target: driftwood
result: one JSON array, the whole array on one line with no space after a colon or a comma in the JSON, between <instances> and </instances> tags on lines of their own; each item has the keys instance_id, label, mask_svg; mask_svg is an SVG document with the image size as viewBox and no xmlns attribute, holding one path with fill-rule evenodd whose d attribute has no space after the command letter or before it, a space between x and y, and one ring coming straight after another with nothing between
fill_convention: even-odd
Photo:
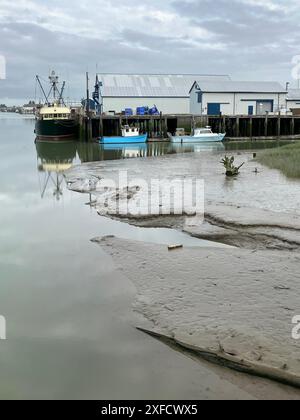
<instances>
[{"instance_id":1,"label":"driftwood","mask_svg":"<svg viewBox=\"0 0 300 420\"><path fill-rule=\"evenodd\" d=\"M177 250L178 249L182 249L183 247L183 245L169 245L168 248L169 251Z\"/></svg>"},{"instance_id":2,"label":"driftwood","mask_svg":"<svg viewBox=\"0 0 300 420\"><path fill-rule=\"evenodd\" d=\"M234 160L236 159L232 156L230 159L228 156L225 156L222 160L221 162L224 166L226 170L226 176L230 177L235 176L237 176L239 173L240 168L245 164L243 163L239 166L238 167L234 165Z\"/></svg>"}]
</instances>

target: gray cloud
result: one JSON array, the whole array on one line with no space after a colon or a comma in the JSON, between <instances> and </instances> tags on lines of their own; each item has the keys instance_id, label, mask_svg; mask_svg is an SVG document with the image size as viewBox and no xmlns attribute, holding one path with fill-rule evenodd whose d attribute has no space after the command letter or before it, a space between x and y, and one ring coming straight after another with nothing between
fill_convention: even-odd
<instances>
[{"instance_id":1,"label":"gray cloud","mask_svg":"<svg viewBox=\"0 0 300 420\"><path fill-rule=\"evenodd\" d=\"M215 34L215 40L221 40L228 46L220 57L220 62L231 62L226 67L233 76L253 79L262 78L282 81L291 79L291 58L300 52L298 45L300 40L298 17L300 8L295 9L295 3L290 3L290 14L287 6L280 8L283 2L256 2L252 1L246 2L235 0L215 0L212 8L212 1L205 0L197 1L174 1L173 5L177 12L189 19L192 26L200 25Z\"/></svg>"},{"instance_id":2,"label":"gray cloud","mask_svg":"<svg viewBox=\"0 0 300 420\"><path fill-rule=\"evenodd\" d=\"M35 77L36 73L47 76L50 70L54 69L68 80L73 97L80 98L84 95L85 83L85 73L88 69L94 76L97 62L99 71L110 71L123 72L124 66L130 71L135 71L136 55L136 50L123 45L119 42L104 41L75 36L59 32L52 32L36 25L11 23L0 29L1 42L6 46L1 53L7 57L7 80L0 82L0 97L25 98L32 98L34 93ZM140 51L139 56L143 63L151 62L150 53Z\"/></svg>"},{"instance_id":3,"label":"gray cloud","mask_svg":"<svg viewBox=\"0 0 300 420\"><path fill-rule=\"evenodd\" d=\"M42 7L35 9L36 0L22 0L22 7L15 7L14 3L3 0L2 11L0 15L0 54L5 55L7 62L7 80L0 80L0 98L32 98L34 94L36 73L47 76L50 69L54 69L68 80L70 96L79 100L84 94L86 69L94 75L98 63L98 71L111 72L178 72L227 73L238 79L287 81L291 79L291 60L293 55L300 54L299 16L300 8L295 0L284 2L273 0L231 0L215 0L212 5L210 0L154 1L139 6L133 1L122 2L100 0L94 10L90 2L74 0L74 7L69 10L69 2L53 0L50 8L50 2L45 1Z\"/></svg>"},{"instance_id":4,"label":"gray cloud","mask_svg":"<svg viewBox=\"0 0 300 420\"><path fill-rule=\"evenodd\" d=\"M258 4L246 4L236 0L231 0L230 4L227 0L215 0L213 10L212 9L211 1L205 0L201 0L196 2L178 1L174 2L173 4L177 11L190 18L191 25L200 25L210 31L214 32L216 36L224 41L240 47L254 47L277 43L282 46L286 46L291 43L295 46L299 40L299 24L297 20L279 10L269 10Z\"/></svg>"}]
</instances>

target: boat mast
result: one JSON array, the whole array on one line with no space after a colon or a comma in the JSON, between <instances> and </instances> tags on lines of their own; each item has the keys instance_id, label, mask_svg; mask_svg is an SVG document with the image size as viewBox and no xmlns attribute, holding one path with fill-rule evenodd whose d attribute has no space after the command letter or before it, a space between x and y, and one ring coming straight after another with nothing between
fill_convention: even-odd
<instances>
[{"instance_id":1,"label":"boat mast","mask_svg":"<svg viewBox=\"0 0 300 420\"><path fill-rule=\"evenodd\" d=\"M38 75L36 75L36 79L38 83L45 98L47 106L48 105L49 105L48 97L47 96L44 90Z\"/></svg>"},{"instance_id":2,"label":"boat mast","mask_svg":"<svg viewBox=\"0 0 300 420\"><path fill-rule=\"evenodd\" d=\"M63 82L61 90L59 91L58 87L59 81L58 83L59 78L56 75L54 71L52 71L51 76L50 74L49 79L51 87L49 92L47 96L38 75L36 75L36 80L37 80L43 94L45 98L46 103L49 107L50 104L49 99L52 92L53 94L53 101L59 105L63 104L65 107L65 103L63 99L63 95L65 88L66 83L65 81Z\"/></svg>"},{"instance_id":3,"label":"boat mast","mask_svg":"<svg viewBox=\"0 0 300 420\"><path fill-rule=\"evenodd\" d=\"M65 105L63 98L63 95L65 87L66 82L64 80L59 96L59 103Z\"/></svg>"}]
</instances>

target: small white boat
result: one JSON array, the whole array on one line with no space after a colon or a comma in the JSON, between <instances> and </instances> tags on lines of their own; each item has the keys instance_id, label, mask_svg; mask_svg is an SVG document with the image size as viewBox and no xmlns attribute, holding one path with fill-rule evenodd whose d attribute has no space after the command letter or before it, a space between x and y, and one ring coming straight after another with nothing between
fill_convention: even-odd
<instances>
[{"instance_id":1,"label":"small white boat","mask_svg":"<svg viewBox=\"0 0 300 420\"><path fill-rule=\"evenodd\" d=\"M207 126L206 128L198 128L194 130L194 134L190 136L170 136L171 142L176 143L190 143L211 142L222 142L224 139L226 134L218 133L213 133L211 127Z\"/></svg>"}]
</instances>

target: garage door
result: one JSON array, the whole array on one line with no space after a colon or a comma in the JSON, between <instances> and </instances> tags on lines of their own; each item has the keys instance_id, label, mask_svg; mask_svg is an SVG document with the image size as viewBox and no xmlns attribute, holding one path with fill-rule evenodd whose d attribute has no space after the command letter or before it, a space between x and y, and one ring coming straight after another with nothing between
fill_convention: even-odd
<instances>
[{"instance_id":1,"label":"garage door","mask_svg":"<svg viewBox=\"0 0 300 420\"><path fill-rule=\"evenodd\" d=\"M208 103L207 112L208 115L219 115L221 111L221 104L219 103Z\"/></svg>"},{"instance_id":2,"label":"garage door","mask_svg":"<svg viewBox=\"0 0 300 420\"><path fill-rule=\"evenodd\" d=\"M271 100L265 101L257 101L257 115L263 115L267 113L268 112L273 112L273 101Z\"/></svg>"}]
</instances>

